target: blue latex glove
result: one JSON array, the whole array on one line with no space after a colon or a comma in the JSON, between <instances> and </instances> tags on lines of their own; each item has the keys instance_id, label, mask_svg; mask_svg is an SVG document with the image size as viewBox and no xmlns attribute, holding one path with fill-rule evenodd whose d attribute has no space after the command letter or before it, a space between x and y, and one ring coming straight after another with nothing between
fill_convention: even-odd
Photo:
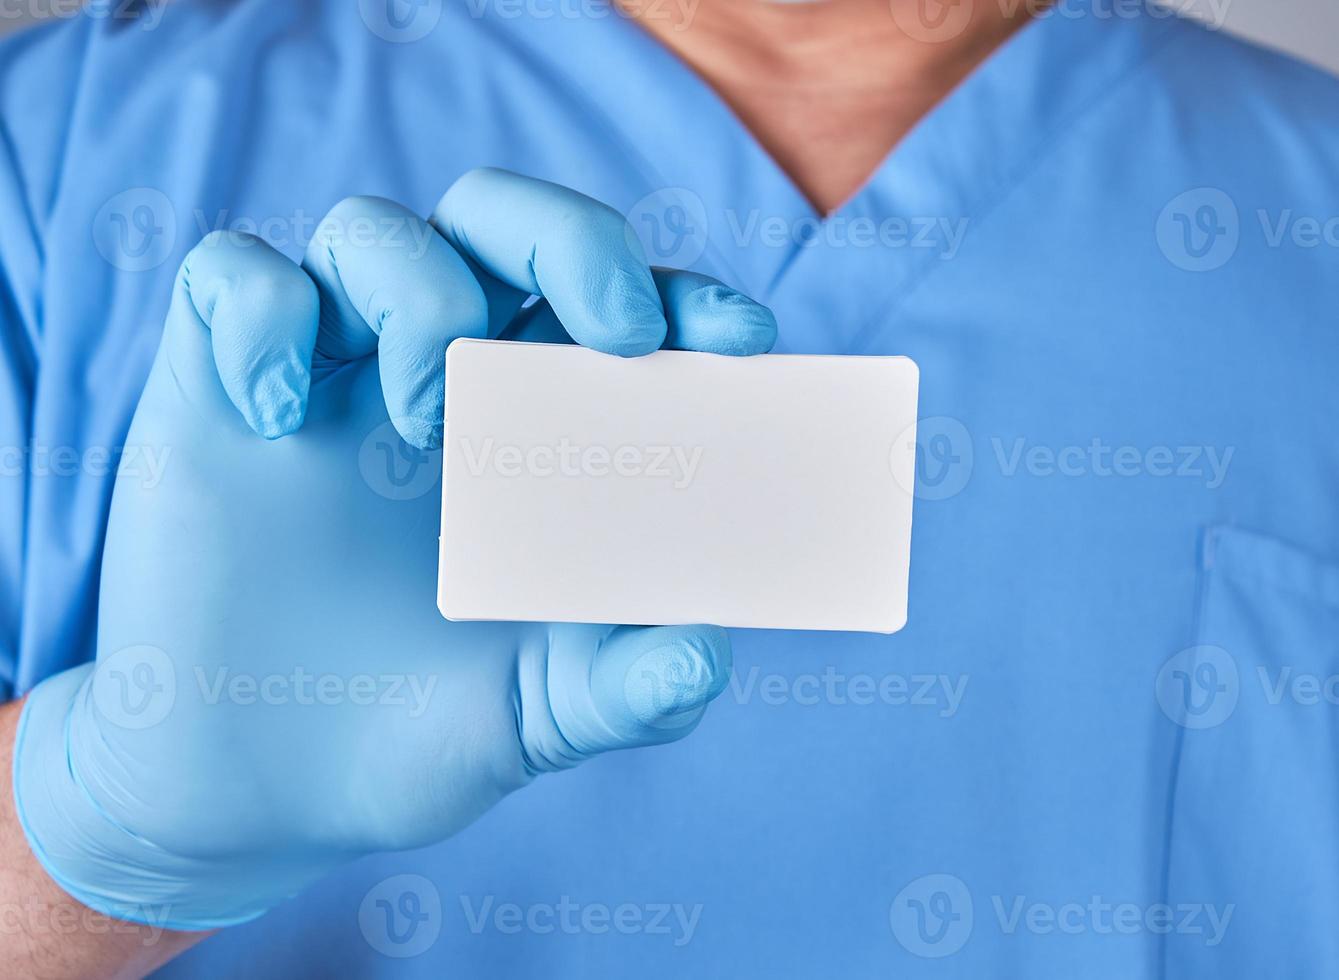
<instances>
[{"instance_id":1,"label":"blue latex glove","mask_svg":"<svg viewBox=\"0 0 1339 980\"><path fill-rule=\"evenodd\" d=\"M97 662L56 675L33 690L25 704L15 754L16 802L29 842L51 876L85 905L119 917L197 930L249 920L343 862L370 852L421 846L446 838L539 773L568 768L603 751L670 741L688 733L729 676L727 635L717 627L630 627L445 622L434 607L438 494L412 496L382 482L383 450L405 462L413 455L387 422L420 448L441 442L444 348L456 336L557 336L562 326L585 345L621 355L645 354L665 343L733 354L765 352L776 336L767 310L704 276L650 269L620 215L572 191L497 171L477 171L455 184L428 225L390 201L351 198L325 218L301 270L257 239L216 234L195 248L182 266L160 348L127 441L171 451L160 485L119 483L114 497L102 571ZM548 301L517 311L532 291Z\"/></svg>"}]
</instances>

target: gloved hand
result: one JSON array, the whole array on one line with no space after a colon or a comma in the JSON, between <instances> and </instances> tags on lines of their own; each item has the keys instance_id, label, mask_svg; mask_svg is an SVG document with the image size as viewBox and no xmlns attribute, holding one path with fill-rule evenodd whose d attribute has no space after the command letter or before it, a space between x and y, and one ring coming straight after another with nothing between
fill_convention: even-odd
<instances>
[{"instance_id":1,"label":"gloved hand","mask_svg":"<svg viewBox=\"0 0 1339 980\"><path fill-rule=\"evenodd\" d=\"M637 356L667 344L738 355L766 351L776 335L770 312L702 275L650 270L621 216L563 188L497 171L476 171L449 190L429 225L387 200L350 199L326 217L300 269L256 239L230 234L209 236L182 265L162 341L127 441L170 452L160 484L152 487L121 480L115 490L102 570L97 661L47 679L27 697L15 752L15 798L27 837L44 868L70 895L106 914L189 930L250 920L343 862L373 851L418 847L443 839L540 773L568 768L603 751L670 741L688 733L729 677L729 641L719 628L445 622L435 609L438 494L412 495L384 482L382 450L410 457L389 423L418 448L438 445L442 435L444 349L459 336L570 337L606 352ZM547 298L517 315L531 292Z\"/></svg>"}]
</instances>

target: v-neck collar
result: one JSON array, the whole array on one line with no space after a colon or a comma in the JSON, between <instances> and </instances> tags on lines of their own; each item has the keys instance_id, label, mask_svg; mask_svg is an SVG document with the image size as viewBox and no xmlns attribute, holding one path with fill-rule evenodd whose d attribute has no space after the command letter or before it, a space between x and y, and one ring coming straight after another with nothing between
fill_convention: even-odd
<instances>
[{"instance_id":1,"label":"v-neck collar","mask_svg":"<svg viewBox=\"0 0 1339 980\"><path fill-rule=\"evenodd\" d=\"M781 349L844 349L863 335L872 308L885 308L942 260L938 247L912 247L909 240L936 221L946 250L952 229L975 225L1029 170L1049 144L1090 110L1169 35L1170 13L1118 10L1097 0L1066 0L1025 25L991 54L900 140L861 188L840 208L824 220L717 93L672 52L611 6L606 15L509 22L508 26L538 60L570 77L640 163L646 193L658 205L680 202L707 227L697 266L769 303L813 293L815 277L821 277L825 309L812 312L824 321L808 329L783 329ZM610 202L627 209L638 202Z\"/></svg>"}]
</instances>

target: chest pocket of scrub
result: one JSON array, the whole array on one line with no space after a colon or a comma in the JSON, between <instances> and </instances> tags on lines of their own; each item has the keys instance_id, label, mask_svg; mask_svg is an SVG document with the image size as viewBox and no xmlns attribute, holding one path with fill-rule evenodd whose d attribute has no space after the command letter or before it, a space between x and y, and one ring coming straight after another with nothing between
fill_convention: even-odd
<instances>
[{"instance_id":1,"label":"chest pocket of scrub","mask_svg":"<svg viewBox=\"0 0 1339 980\"><path fill-rule=\"evenodd\" d=\"M1180 742L1169 824L1167 900L1173 910L1166 945L1167 977L1294 977L1332 975L1339 958L1339 566L1272 538L1232 528L1213 528L1206 537L1201 566L1197 645L1170 658L1157 677L1157 697Z\"/></svg>"}]
</instances>

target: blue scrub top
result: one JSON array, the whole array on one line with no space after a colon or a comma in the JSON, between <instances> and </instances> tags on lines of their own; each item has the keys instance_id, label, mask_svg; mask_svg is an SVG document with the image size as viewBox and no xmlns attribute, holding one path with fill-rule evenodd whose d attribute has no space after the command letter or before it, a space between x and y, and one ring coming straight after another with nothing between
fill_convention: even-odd
<instances>
[{"instance_id":1,"label":"blue scrub top","mask_svg":"<svg viewBox=\"0 0 1339 980\"><path fill-rule=\"evenodd\" d=\"M1339 84L1321 73L1156 11L1100 0L1067 0L1013 37L906 137L853 199L824 222L709 87L604 3L184 2L107 5L0 45L0 689L13 695L93 655L96 587L113 467L157 341L178 261L211 228L255 229L296 259L326 209L348 194L384 194L424 213L466 168L492 164L571 185L626 212L659 264L688 265L726 280L774 307L782 351L910 355L921 364L923 424L908 628L894 636L737 631L735 679L691 740L665 748L613 755L527 788L442 846L360 861L260 920L214 937L162 971L165 977L983 977L1320 976L1339 960L1339 387Z\"/></svg>"}]
</instances>

